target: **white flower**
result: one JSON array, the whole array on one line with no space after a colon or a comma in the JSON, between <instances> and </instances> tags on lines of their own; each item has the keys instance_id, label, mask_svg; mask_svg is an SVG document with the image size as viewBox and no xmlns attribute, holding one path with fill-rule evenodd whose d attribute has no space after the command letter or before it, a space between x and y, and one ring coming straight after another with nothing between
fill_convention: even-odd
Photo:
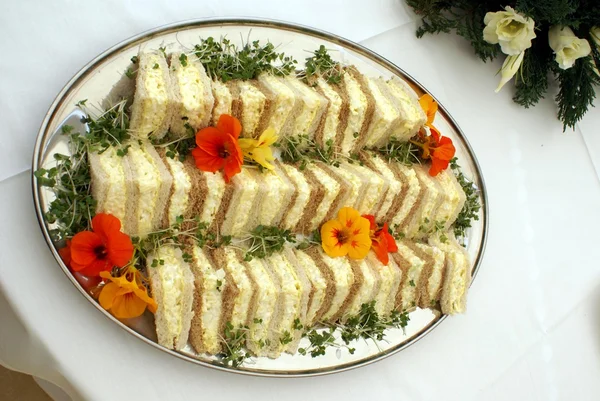
<instances>
[{"instance_id":1,"label":"white flower","mask_svg":"<svg viewBox=\"0 0 600 401\"><path fill-rule=\"evenodd\" d=\"M533 20L518 13L512 7L506 6L505 11L491 12L486 13L484 20L486 26L483 31L483 37L486 42L493 44L500 44L503 53L511 56L518 55L527 49L531 47L531 42L536 36L534 29L535 24Z\"/></svg>"},{"instance_id":2,"label":"white flower","mask_svg":"<svg viewBox=\"0 0 600 401\"><path fill-rule=\"evenodd\" d=\"M496 93L500 91L503 86L516 74L520 67L522 63L524 56L524 51L517 55L507 56L504 62L500 71L501 73L501 79L498 86L495 91Z\"/></svg>"},{"instance_id":3,"label":"white flower","mask_svg":"<svg viewBox=\"0 0 600 401\"><path fill-rule=\"evenodd\" d=\"M555 59L561 69L565 70L572 67L578 58L589 56L591 48L587 40L576 37L573 32L569 27L554 26L550 28L548 35L549 45L555 53Z\"/></svg>"}]
</instances>

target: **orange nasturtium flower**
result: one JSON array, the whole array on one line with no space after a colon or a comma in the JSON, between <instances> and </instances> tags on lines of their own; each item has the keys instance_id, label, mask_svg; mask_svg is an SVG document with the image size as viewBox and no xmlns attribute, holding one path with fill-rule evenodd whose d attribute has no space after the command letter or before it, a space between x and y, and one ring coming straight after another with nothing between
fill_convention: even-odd
<instances>
[{"instance_id":1,"label":"orange nasturtium flower","mask_svg":"<svg viewBox=\"0 0 600 401\"><path fill-rule=\"evenodd\" d=\"M432 124L435 118L436 113L438 109L438 103L433 100L432 96L428 94L424 94L419 100L421 107L427 116L427 120L426 125L432 128Z\"/></svg>"},{"instance_id":2,"label":"orange nasturtium flower","mask_svg":"<svg viewBox=\"0 0 600 401\"><path fill-rule=\"evenodd\" d=\"M431 158L431 166L428 173L432 176L436 176L440 171L447 169L450 161L454 156L456 151L451 139L447 137L443 137L434 127L430 127L430 135L425 138L425 143L421 145L423 149L423 158L426 159Z\"/></svg>"},{"instance_id":3,"label":"orange nasturtium flower","mask_svg":"<svg viewBox=\"0 0 600 401\"><path fill-rule=\"evenodd\" d=\"M438 105L429 94L425 94L418 100L427 117L426 125L429 129L430 135L426 135L423 128L419 134L420 141L412 142L423 149L422 158L426 160L431 158L431 166L429 172L430 176L436 176L441 171L447 168L450 160L455 156L455 148L450 138L442 136L438 130L433 126L433 122L438 109Z\"/></svg>"},{"instance_id":4,"label":"orange nasturtium flower","mask_svg":"<svg viewBox=\"0 0 600 401\"><path fill-rule=\"evenodd\" d=\"M385 265L388 265L389 261L389 252L397 252L398 250L394 237L389 232L388 224L385 222L382 228L378 229L373 215L363 215L370 223L370 235L372 242L372 248L380 262Z\"/></svg>"},{"instance_id":5,"label":"orange nasturtium flower","mask_svg":"<svg viewBox=\"0 0 600 401\"><path fill-rule=\"evenodd\" d=\"M209 127L199 130L196 135L196 141L197 147L192 150L192 156L194 157L196 165L200 170L208 172L214 172L224 169L225 181L228 183L233 176L241 172L241 167L243 163L243 155L238 142L238 138L242 130L241 124L238 119L230 115L224 114L220 116L216 127Z\"/></svg>"},{"instance_id":6,"label":"orange nasturtium flower","mask_svg":"<svg viewBox=\"0 0 600 401\"><path fill-rule=\"evenodd\" d=\"M270 146L276 142L278 138L273 128L267 128L260 136L258 140L254 139L246 138L239 139L239 145L243 152L244 156L255 161L265 168L273 171L274 166L268 162L275 160Z\"/></svg>"},{"instance_id":7,"label":"orange nasturtium flower","mask_svg":"<svg viewBox=\"0 0 600 401\"><path fill-rule=\"evenodd\" d=\"M102 288L98 300L101 306L112 313L116 317L120 319L139 317L147 307L152 313L156 313L157 305L154 299L149 296L146 288L141 282L141 276L138 270L130 266L122 276L118 277L114 277L108 272L101 272L100 275L103 279L110 280Z\"/></svg>"},{"instance_id":8,"label":"orange nasturtium flower","mask_svg":"<svg viewBox=\"0 0 600 401\"><path fill-rule=\"evenodd\" d=\"M110 271L114 266L121 267L125 266L132 258L134 250L130 237L120 231L121 225L119 219L110 214L99 213L92 220L92 231L83 231L76 234L72 239L70 243L70 266L73 271L79 272L86 276L97 276L103 271ZM61 253L64 261L66 257Z\"/></svg>"},{"instance_id":9,"label":"orange nasturtium flower","mask_svg":"<svg viewBox=\"0 0 600 401\"><path fill-rule=\"evenodd\" d=\"M369 235L369 221L360 215L358 211L349 207L343 207L338 213L337 219L331 220L325 223L321 228L322 246L326 254L332 257L336 257L348 255L351 259L361 259L366 256L371 246L371 239Z\"/></svg>"}]
</instances>

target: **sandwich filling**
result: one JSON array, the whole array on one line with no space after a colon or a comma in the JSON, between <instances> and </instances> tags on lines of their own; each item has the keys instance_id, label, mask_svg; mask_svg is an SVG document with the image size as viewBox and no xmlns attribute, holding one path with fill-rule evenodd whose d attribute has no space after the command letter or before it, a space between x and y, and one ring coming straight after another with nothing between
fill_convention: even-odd
<instances>
[{"instance_id":1,"label":"sandwich filling","mask_svg":"<svg viewBox=\"0 0 600 401\"><path fill-rule=\"evenodd\" d=\"M165 159L168 163L173 180L173 191L170 200L168 215L169 226L175 224L178 216L183 216L189 204L189 196L192 185L190 177L188 176L182 163L178 160L167 157Z\"/></svg>"},{"instance_id":2,"label":"sandwich filling","mask_svg":"<svg viewBox=\"0 0 600 401\"><path fill-rule=\"evenodd\" d=\"M162 183L161 176L155 161L151 156L140 147L136 146L131 146L128 151L131 163L133 163L137 172L135 179L137 190L138 199L137 200L136 217L138 228L138 235L144 236L153 231L153 221L156 210L160 188Z\"/></svg>"}]
</instances>

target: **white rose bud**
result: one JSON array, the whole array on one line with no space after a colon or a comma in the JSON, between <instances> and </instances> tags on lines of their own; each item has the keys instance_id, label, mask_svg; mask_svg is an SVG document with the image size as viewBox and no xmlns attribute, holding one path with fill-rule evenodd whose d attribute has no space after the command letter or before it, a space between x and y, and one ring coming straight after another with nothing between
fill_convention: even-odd
<instances>
[{"instance_id":1,"label":"white rose bud","mask_svg":"<svg viewBox=\"0 0 600 401\"><path fill-rule=\"evenodd\" d=\"M491 44L500 44L502 52L507 55L513 56L518 55L527 49L531 47L531 42L536 36L534 29L535 24L533 20L518 13L512 7L506 6L505 11L491 12L486 13L484 20L486 26L483 31L483 37L485 41Z\"/></svg>"},{"instance_id":2,"label":"white rose bud","mask_svg":"<svg viewBox=\"0 0 600 401\"><path fill-rule=\"evenodd\" d=\"M554 26L550 28L548 35L549 45L555 53L555 59L561 69L565 70L572 67L578 58L589 56L591 48L587 40L576 37L573 32L569 27Z\"/></svg>"},{"instance_id":3,"label":"white rose bud","mask_svg":"<svg viewBox=\"0 0 600 401\"><path fill-rule=\"evenodd\" d=\"M517 55L507 56L504 62L500 71L501 75L501 79L498 86L495 91L496 93L500 91L503 86L516 74L520 67L522 63L524 56L524 51Z\"/></svg>"}]
</instances>

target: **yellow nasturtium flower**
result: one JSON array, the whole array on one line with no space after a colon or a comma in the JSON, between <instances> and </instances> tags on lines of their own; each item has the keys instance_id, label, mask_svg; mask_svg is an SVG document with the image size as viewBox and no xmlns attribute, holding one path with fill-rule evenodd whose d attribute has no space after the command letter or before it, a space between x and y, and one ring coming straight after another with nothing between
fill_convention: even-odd
<instances>
[{"instance_id":1,"label":"yellow nasturtium flower","mask_svg":"<svg viewBox=\"0 0 600 401\"><path fill-rule=\"evenodd\" d=\"M271 146L277 141L278 137L273 128L267 128L260 136L258 140L254 139L244 138L239 139L238 143L245 157L253 160L269 170L273 170L274 166L270 162L274 160L274 157L272 153Z\"/></svg>"},{"instance_id":2,"label":"yellow nasturtium flower","mask_svg":"<svg viewBox=\"0 0 600 401\"><path fill-rule=\"evenodd\" d=\"M353 259L363 259L367 254L371 248L370 227L370 222L366 218L362 217L358 211L349 207L343 207L338 213L337 219L331 220L325 223L321 228L321 232L322 246L326 254L331 257L338 257L347 255Z\"/></svg>"}]
</instances>

